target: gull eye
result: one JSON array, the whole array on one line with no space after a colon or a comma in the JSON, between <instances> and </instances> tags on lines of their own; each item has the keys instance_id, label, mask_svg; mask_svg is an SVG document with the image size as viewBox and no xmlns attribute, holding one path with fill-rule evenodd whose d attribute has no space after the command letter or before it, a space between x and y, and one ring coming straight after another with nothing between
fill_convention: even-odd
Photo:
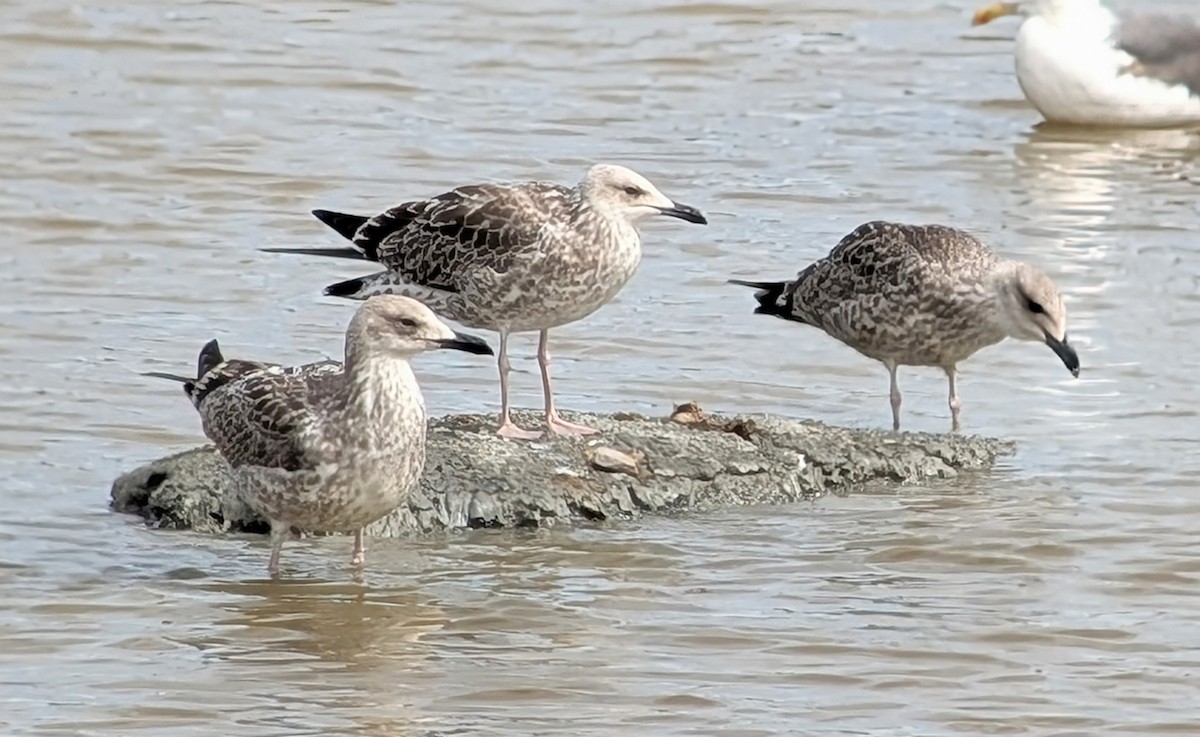
<instances>
[{"instance_id":1,"label":"gull eye","mask_svg":"<svg viewBox=\"0 0 1200 737\"><path fill-rule=\"evenodd\" d=\"M624 187L624 193L632 197L636 197L646 194L643 190L638 187L632 185Z\"/></svg>"},{"instance_id":2,"label":"gull eye","mask_svg":"<svg viewBox=\"0 0 1200 737\"><path fill-rule=\"evenodd\" d=\"M405 317L407 318L401 318L399 321L402 326L410 328L414 328L417 327L417 323L415 320Z\"/></svg>"},{"instance_id":3,"label":"gull eye","mask_svg":"<svg viewBox=\"0 0 1200 737\"><path fill-rule=\"evenodd\" d=\"M1042 305L1035 301L1031 299L1027 299L1027 308L1031 313L1038 314L1044 313L1045 311Z\"/></svg>"}]
</instances>

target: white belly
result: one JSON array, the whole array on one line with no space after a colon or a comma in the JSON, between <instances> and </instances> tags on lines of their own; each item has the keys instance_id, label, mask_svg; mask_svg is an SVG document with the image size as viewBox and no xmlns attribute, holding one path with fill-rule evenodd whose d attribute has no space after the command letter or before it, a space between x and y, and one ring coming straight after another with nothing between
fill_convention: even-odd
<instances>
[{"instance_id":1,"label":"white belly","mask_svg":"<svg viewBox=\"0 0 1200 737\"><path fill-rule=\"evenodd\" d=\"M1094 36L1061 32L1054 24L1034 15L1022 24L1016 43L1016 68L1019 83L1026 97L1048 121L1085 125L1102 125L1147 127L1179 125L1200 120L1200 100L1181 85L1170 85L1155 79L1123 71L1136 62L1132 57L1109 46L1100 35Z\"/></svg>"}]
</instances>

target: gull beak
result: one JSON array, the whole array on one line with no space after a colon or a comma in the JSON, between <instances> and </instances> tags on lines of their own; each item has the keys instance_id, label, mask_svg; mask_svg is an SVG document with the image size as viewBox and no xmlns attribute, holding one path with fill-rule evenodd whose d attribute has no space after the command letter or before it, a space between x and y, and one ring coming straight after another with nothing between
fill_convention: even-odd
<instances>
[{"instance_id":1,"label":"gull beak","mask_svg":"<svg viewBox=\"0 0 1200 737\"><path fill-rule=\"evenodd\" d=\"M986 24L1001 17L1020 14L1020 5L1016 2L998 2L978 9L973 18L972 22L972 26L977 26Z\"/></svg>"},{"instance_id":2,"label":"gull beak","mask_svg":"<svg viewBox=\"0 0 1200 737\"><path fill-rule=\"evenodd\" d=\"M1045 342L1055 353L1062 361L1074 377L1078 377L1080 369L1080 363L1076 351L1069 344L1065 334L1061 341L1047 333Z\"/></svg>"},{"instance_id":3,"label":"gull beak","mask_svg":"<svg viewBox=\"0 0 1200 737\"><path fill-rule=\"evenodd\" d=\"M457 350L480 355L494 355L493 349L480 337L455 331L453 338L432 340L432 342L440 348Z\"/></svg>"},{"instance_id":4,"label":"gull beak","mask_svg":"<svg viewBox=\"0 0 1200 737\"><path fill-rule=\"evenodd\" d=\"M671 206L658 208L661 214L681 219L688 222L706 225L708 221L702 213L696 208L683 204L672 202Z\"/></svg>"}]
</instances>

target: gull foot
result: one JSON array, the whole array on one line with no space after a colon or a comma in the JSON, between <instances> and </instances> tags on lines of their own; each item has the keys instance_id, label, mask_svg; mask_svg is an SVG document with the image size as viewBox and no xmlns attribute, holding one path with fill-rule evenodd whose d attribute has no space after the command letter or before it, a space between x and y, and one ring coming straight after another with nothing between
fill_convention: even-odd
<instances>
[{"instance_id":1,"label":"gull foot","mask_svg":"<svg viewBox=\"0 0 1200 737\"><path fill-rule=\"evenodd\" d=\"M518 440L534 440L540 438L542 434L541 432L532 430L527 430L518 426L510 420L501 424L496 431L499 436L509 439Z\"/></svg>"},{"instance_id":2,"label":"gull foot","mask_svg":"<svg viewBox=\"0 0 1200 737\"><path fill-rule=\"evenodd\" d=\"M567 421L556 415L553 415L547 418L547 434L573 436L577 435L582 436L599 434L600 430L590 427L574 423Z\"/></svg>"}]
</instances>

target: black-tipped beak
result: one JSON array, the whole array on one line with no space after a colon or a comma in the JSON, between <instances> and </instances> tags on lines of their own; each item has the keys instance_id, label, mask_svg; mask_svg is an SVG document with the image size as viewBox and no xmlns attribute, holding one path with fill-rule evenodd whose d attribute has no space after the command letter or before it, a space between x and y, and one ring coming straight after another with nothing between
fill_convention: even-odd
<instances>
[{"instance_id":1,"label":"black-tipped beak","mask_svg":"<svg viewBox=\"0 0 1200 737\"><path fill-rule=\"evenodd\" d=\"M1080 363L1076 351L1070 346L1066 334L1061 341L1046 333L1046 343L1062 361L1074 377L1078 377L1080 369Z\"/></svg>"},{"instance_id":2,"label":"black-tipped beak","mask_svg":"<svg viewBox=\"0 0 1200 737\"><path fill-rule=\"evenodd\" d=\"M660 208L660 212L664 215L678 218L693 223L706 225L708 222L705 216L696 208L678 203L673 202L671 207Z\"/></svg>"},{"instance_id":3,"label":"black-tipped beak","mask_svg":"<svg viewBox=\"0 0 1200 737\"><path fill-rule=\"evenodd\" d=\"M487 342L481 338L473 335L461 333L455 331L454 338L448 339L441 339L432 341L441 348L458 350L474 354L483 355L494 355L493 349L489 346Z\"/></svg>"}]
</instances>

